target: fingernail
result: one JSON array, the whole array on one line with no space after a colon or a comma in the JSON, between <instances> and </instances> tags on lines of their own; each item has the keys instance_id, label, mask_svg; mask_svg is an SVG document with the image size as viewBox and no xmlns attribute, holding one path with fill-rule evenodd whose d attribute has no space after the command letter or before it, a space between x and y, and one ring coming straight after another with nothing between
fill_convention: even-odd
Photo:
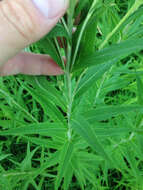
<instances>
[{"instance_id":1,"label":"fingernail","mask_svg":"<svg viewBox=\"0 0 143 190\"><path fill-rule=\"evenodd\" d=\"M65 72L61 69L59 69L56 73L56 75L63 75L64 73Z\"/></svg>"},{"instance_id":2,"label":"fingernail","mask_svg":"<svg viewBox=\"0 0 143 190\"><path fill-rule=\"evenodd\" d=\"M50 19L51 19L57 16L66 8L67 4L67 1L69 0L33 0L33 2L35 5L39 10L42 14Z\"/></svg>"}]
</instances>

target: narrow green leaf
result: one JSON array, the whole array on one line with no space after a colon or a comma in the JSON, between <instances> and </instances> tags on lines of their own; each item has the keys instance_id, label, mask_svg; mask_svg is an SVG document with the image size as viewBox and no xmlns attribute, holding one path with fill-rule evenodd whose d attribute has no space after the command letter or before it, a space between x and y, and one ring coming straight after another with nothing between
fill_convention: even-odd
<instances>
[{"instance_id":1,"label":"narrow green leaf","mask_svg":"<svg viewBox=\"0 0 143 190\"><path fill-rule=\"evenodd\" d=\"M50 39L46 36L38 42L36 44L41 51L45 53L43 54L48 54L49 55L53 58L55 62L60 64L61 62L60 56L58 54L56 48L53 43L51 39Z\"/></svg>"},{"instance_id":2,"label":"narrow green leaf","mask_svg":"<svg viewBox=\"0 0 143 190\"><path fill-rule=\"evenodd\" d=\"M73 175L73 169L71 164L70 163L65 174L64 179L64 185L63 183L64 190L70 189L69 188L69 186L71 183Z\"/></svg>"},{"instance_id":3,"label":"narrow green leaf","mask_svg":"<svg viewBox=\"0 0 143 190\"><path fill-rule=\"evenodd\" d=\"M0 155L0 161L1 161L10 156L12 154L2 154L4 155Z\"/></svg>"},{"instance_id":4,"label":"narrow green leaf","mask_svg":"<svg viewBox=\"0 0 143 190\"><path fill-rule=\"evenodd\" d=\"M103 156L103 158L109 161L111 161L111 160L100 143L97 138L96 134L95 133L88 122L82 117L81 116L77 118L79 119L77 120L72 120L72 127L75 131L78 134L83 137L84 140L97 152L101 155Z\"/></svg>"},{"instance_id":5,"label":"narrow green leaf","mask_svg":"<svg viewBox=\"0 0 143 190\"><path fill-rule=\"evenodd\" d=\"M138 101L139 105L143 105L143 83L139 75L136 76L137 82L137 89Z\"/></svg>"},{"instance_id":6,"label":"narrow green leaf","mask_svg":"<svg viewBox=\"0 0 143 190\"><path fill-rule=\"evenodd\" d=\"M97 65L91 68L89 68L85 74L85 75L81 80L79 84L76 92L76 96L81 96L83 94L92 87L93 83L94 85L96 81L107 71L108 71L115 62L115 61L113 62L109 62L105 64L99 65Z\"/></svg>"},{"instance_id":7,"label":"narrow green leaf","mask_svg":"<svg viewBox=\"0 0 143 190\"><path fill-rule=\"evenodd\" d=\"M24 136L24 138L28 140L28 141L40 146L47 148L57 149L57 150L61 148L62 145L63 147L64 140L60 138L61 139L59 140L55 141L57 140L46 139L40 137L36 138L38 137L30 137ZM60 133L59 136L60 137ZM57 139L57 135L56 138ZM52 136L53 138L53 135Z\"/></svg>"},{"instance_id":8,"label":"narrow green leaf","mask_svg":"<svg viewBox=\"0 0 143 190\"><path fill-rule=\"evenodd\" d=\"M24 85L24 87L33 97L33 99L34 97L36 101L37 100L43 108L46 114L48 114L48 116L52 119L50 120L59 121L60 123L64 123L62 124L66 125L66 122L64 117L62 113L52 101L51 97L49 101L48 97L46 97L46 95L39 92L38 90L30 88L30 87Z\"/></svg>"},{"instance_id":9,"label":"narrow green leaf","mask_svg":"<svg viewBox=\"0 0 143 190\"><path fill-rule=\"evenodd\" d=\"M39 167L41 168L39 168L37 173L38 173L39 176L39 174L43 174L43 172L48 168L52 166L55 166L58 162L60 155L61 152L60 151L56 151L56 152L51 154L50 157L46 158L44 163ZM36 176L37 176L37 174L35 175Z\"/></svg>"},{"instance_id":10,"label":"narrow green leaf","mask_svg":"<svg viewBox=\"0 0 143 190\"><path fill-rule=\"evenodd\" d=\"M105 120L117 115L123 114L127 114L126 113L134 111L135 112L141 112L142 114L143 110L143 107L141 106L132 105L128 105L126 106L106 106L95 109L92 109L81 114L87 119L87 120L91 122Z\"/></svg>"},{"instance_id":11,"label":"narrow green leaf","mask_svg":"<svg viewBox=\"0 0 143 190\"><path fill-rule=\"evenodd\" d=\"M44 122L46 123L33 124L21 127L19 127L7 130L1 131L0 130L0 135L18 135L35 134L40 134L52 136L57 136L64 135L66 132L67 131L65 127L62 126L58 123L54 123Z\"/></svg>"},{"instance_id":12,"label":"narrow green leaf","mask_svg":"<svg viewBox=\"0 0 143 190\"><path fill-rule=\"evenodd\" d=\"M32 167L32 158L37 150L39 149L38 145L34 150L30 151L30 145L28 142L27 147L27 153L24 159L21 163L21 171L26 171L31 169Z\"/></svg>"},{"instance_id":13,"label":"narrow green leaf","mask_svg":"<svg viewBox=\"0 0 143 190\"><path fill-rule=\"evenodd\" d=\"M127 40L118 44L111 45L111 46L102 50L98 51L91 55L85 56L87 57L83 57L82 62L82 64L79 64L75 65L74 70L84 69L82 68L84 68L93 66L99 64L107 63L109 61L113 61L115 59L120 60L120 59L125 57L131 54L139 51L143 49L143 38L139 38L141 39L133 39Z\"/></svg>"},{"instance_id":14,"label":"narrow green leaf","mask_svg":"<svg viewBox=\"0 0 143 190\"><path fill-rule=\"evenodd\" d=\"M136 157L136 153L135 152L130 145L131 144L126 144L126 148L125 146L122 150L124 156L128 162L131 168L132 175L136 178L139 179L141 179L140 173L137 167Z\"/></svg>"},{"instance_id":15,"label":"narrow green leaf","mask_svg":"<svg viewBox=\"0 0 143 190\"><path fill-rule=\"evenodd\" d=\"M64 110L62 111L66 111L66 103L64 97L62 96L62 92L61 92L58 90L57 90L55 86L51 85L52 84L48 82L46 78L42 77L34 77L34 87L35 85L37 92L38 90L40 94L40 91L48 100L52 101L55 105L59 106Z\"/></svg>"},{"instance_id":16,"label":"narrow green leaf","mask_svg":"<svg viewBox=\"0 0 143 190\"><path fill-rule=\"evenodd\" d=\"M58 174L56 179L55 186L55 190L58 190L59 187L63 177L65 176L66 172L68 169L72 156L74 149L74 145L72 141L67 141L69 142L66 142L63 148L62 148L59 160Z\"/></svg>"},{"instance_id":17,"label":"narrow green leaf","mask_svg":"<svg viewBox=\"0 0 143 190\"><path fill-rule=\"evenodd\" d=\"M82 61L83 56L85 56L91 54L95 52L95 47L96 35L97 27L97 23L95 15L90 19L90 21L86 27L85 31L82 38L80 48L79 62L79 64L81 60Z\"/></svg>"},{"instance_id":18,"label":"narrow green leaf","mask_svg":"<svg viewBox=\"0 0 143 190\"><path fill-rule=\"evenodd\" d=\"M86 179L84 175L84 173L82 169L81 164L82 164L76 153L74 153L72 158L71 163L74 173L74 174L76 177L79 184L81 188L81 190L84 190L84 188L86 184Z\"/></svg>"},{"instance_id":19,"label":"narrow green leaf","mask_svg":"<svg viewBox=\"0 0 143 190\"><path fill-rule=\"evenodd\" d=\"M133 131L133 130L132 128L124 127L125 128L121 127L113 127L115 126L111 127L106 126L108 127L99 127L98 128L98 123L96 128L95 125L96 127L96 123L94 126L95 128L94 130L97 136L102 137L110 137L121 136L122 138L122 135L126 134L130 134L128 133Z\"/></svg>"},{"instance_id":20,"label":"narrow green leaf","mask_svg":"<svg viewBox=\"0 0 143 190\"><path fill-rule=\"evenodd\" d=\"M134 12L131 16L127 18L125 22L124 22L120 28L120 30L124 30L122 29L124 28L134 20L140 18L142 16L143 8L143 7L140 7L139 9ZM132 25L131 24L131 26L132 26Z\"/></svg>"}]
</instances>

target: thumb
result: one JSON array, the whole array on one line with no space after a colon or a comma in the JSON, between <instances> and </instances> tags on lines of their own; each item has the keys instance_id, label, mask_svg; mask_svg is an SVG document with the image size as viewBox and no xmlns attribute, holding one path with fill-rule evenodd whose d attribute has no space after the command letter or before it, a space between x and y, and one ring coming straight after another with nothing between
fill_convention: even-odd
<instances>
[{"instance_id":1,"label":"thumb","mask_svg":"<svg viewBox=\"0 0 143 190\"><path fill-rule=\"evenodd\" d=\"M14 0L4 0L0 1L0 65L6 63L9 59L13 57L24 48L30 44L38 40L51 30L52 27L57 23L59 19L64 13L65 12L68 5L68 0Z\"/></svg>"}]
</instances>

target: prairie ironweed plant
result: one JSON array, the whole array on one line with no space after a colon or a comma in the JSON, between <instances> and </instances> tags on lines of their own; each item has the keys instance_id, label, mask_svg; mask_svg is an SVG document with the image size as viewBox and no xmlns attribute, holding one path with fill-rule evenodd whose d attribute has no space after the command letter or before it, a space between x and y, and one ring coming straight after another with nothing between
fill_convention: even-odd
<instances>
[{"instance_id":1,"label":"prairie ironweed plant","mask_svg":"<svg viewBox=\"0 0 143 190\"><path fill-rule=\"evenodd\" d=\"M78 0L80 1L71 0L68 11L51 32L41 40L27 48L26 50L38 53L48 54L62 67L65 73L63 76L53 77L40 76L40 77L21 76L0 78L0 171L0 190L80 190L139 190L143 189L143 151L142 147L143 143L143 83L142 79L143 69L143 14L142 0L130 0L126 1L118 0ZM73 27L77 28L73 34Z\"/></svg>"}]
</instances>

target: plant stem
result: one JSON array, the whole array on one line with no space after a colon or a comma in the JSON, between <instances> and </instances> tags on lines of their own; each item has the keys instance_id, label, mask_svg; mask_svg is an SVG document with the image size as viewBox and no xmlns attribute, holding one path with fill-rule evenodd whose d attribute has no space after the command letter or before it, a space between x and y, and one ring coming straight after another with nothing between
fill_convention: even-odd
<instances>
[{"instance_id":1,"label":"plant stem","mask_svg":"<svg viewBox=\"0 0 143 190\"><path fill-rule=\"evenodd\" d=\"M89 19L90 19L94 12L94 9L93 9L98 1L99 0L94 0L92 4L88 14L86 18L80 33L79 37L74 54L72 61L71 62L71 57L72 49L70 43L68 44L67 51L67 58L66 75L66 81L68 93L68 101L67 110L68 128L68 133L67 131L68 140L71 140L72 135L71 122L71 118L72 106L75 94L75 90L73 94L72 91L72 80L71 76L70 71L72 68L75 62L79 48L82 37L87 24L88 24ZM75 4L71 1L71 10L69 11L68 20L68 27L65 28L69 28L70 37L72 40L72 34L73 22L72 17L73 19L74 10L73 12Z\"/></svg>"},{"instance_id":2,"label":"plant stem","mask_svg":"<svg viewBox=\"0 0 143 190\"><path fill-rule=\"evenodd\" d=\"M70 44L68 44L67 55L67 59L66 74L66 81L68 93L68 98L67 111L68 127L68 131L67 133L68 139L70 142L72 135L71 123L71 119L72 103L72 88L71 83L72 83L71 79L72 80L71 78L70 69L71 53L71 48Z\"/></svg>"}]
</instances>

